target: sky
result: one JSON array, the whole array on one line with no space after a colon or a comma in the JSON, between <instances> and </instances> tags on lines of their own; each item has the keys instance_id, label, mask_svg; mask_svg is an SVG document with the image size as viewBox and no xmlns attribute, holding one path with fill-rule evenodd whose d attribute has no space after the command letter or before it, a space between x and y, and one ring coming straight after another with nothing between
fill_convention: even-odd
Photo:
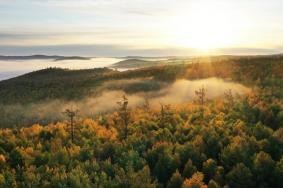
<instances>
[{"instance_id":1,"label":"sky","mask_svg":"<svg viewBox=\"0 0 283 188\"><path fill-rule=\"evenodd\" d=\"M20 55L45 54L95 56L170 56L174 55L187 56L202 54L271 54L283 52L283 0L169 0L39 0L0 0L0 55Z\"/></svg>"}]
</instances>

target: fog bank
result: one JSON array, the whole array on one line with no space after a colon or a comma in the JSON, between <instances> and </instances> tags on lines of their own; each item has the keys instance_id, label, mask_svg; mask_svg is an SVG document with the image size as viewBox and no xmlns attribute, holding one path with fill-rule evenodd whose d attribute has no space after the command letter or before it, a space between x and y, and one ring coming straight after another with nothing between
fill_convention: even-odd
<instances>
[{"instance_id":1,"label":"fog bank","mask_svg":"<svg viewBox=\"0 0 283 188\"><path fill-rule=\"evenodd\" d=\"M195 99L195 91L203 87L205 88L207 100L223 96L224 92L230 89L233 94L239 94L241 95L248 92L249 88L237 83L227 82L221 79L215 78L207 78L209 79L193 80L195 81L187 80L179 80L156 91L140 92L130 94L125 92L124 90L109 90L108 87L97 96L85 98L79 101L65 101L55 100L47 102L25 105L10 105L0 106L0 117L1 121L0 126L4 126L13 124L13 126L27 126L33 123L37 123L46 124L50 122L62 120L66 118L62 112L68 109L75 109L79 110L78 116L82 118L89 117L93 117L98 114L110 112L118 109L117 101L121 100L124 94L126 95L129 101L129 107L135 107L144 104L146 98L152 106L161 104L180 104L192 101ZM120 85L132 83L132 81L123 81L119 80L117 81Z\"/></svg>"},{"instance_id":2,"label":"fog bank","mask_svg":"<svg viewBox=\"0 0 283 188\"><path fill-rule=\"evenodd\" d=\"M107 67L124 59L116 58L92 58L88 60L64 60L60 61L48 60L26 60L0 61L0 81L6 79L21 75L27 73L51 67L54 67L68 69L89 69L96 68Z\"/></svg>"}]
</instances>

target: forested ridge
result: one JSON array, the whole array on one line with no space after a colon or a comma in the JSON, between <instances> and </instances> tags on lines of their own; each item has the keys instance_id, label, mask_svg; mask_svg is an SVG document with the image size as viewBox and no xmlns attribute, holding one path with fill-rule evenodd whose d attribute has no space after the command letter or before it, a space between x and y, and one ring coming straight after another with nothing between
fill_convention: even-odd
<instances>
[{"instance_id":1,"label":"forested ridge","mask_svg":"<svg viewBox=\"0 0 283 188\"><path fill-rule=\"evenodd\" d=\"M174 105L170 104L153 105L148 100L136 107L129 107L133 102L125 96L117 99L115 111L97 115L91 118L80 118L78 110L84 109L67 109L65 121L47 124L33 124L28 127L0 128L0 187L123 187L214 188L220 187L243 188L263 187L270 188L281 188L283 173L283 139L282 64L281 56L253 57L223 57L213 59L198 59L193 64L165 66L160 66L123 72L114 71L109 69L99 69L74 71L58 69L47 69L29 74L0 83L0 92L2 106L13 104L21 99L32 102L52 97L57 98L74 97L72 93L78 92L78 97L84 96L88 89L99 85L105 81L124 79L145 78L152 82L170 83L180 78L191 79L197 79L209 77L216 77L241 83L250 87L250 91L243 95L236 95L229 89L220 97L208 100L209 91L202 87L195 91L194 101ZM132 84L127 93L145 89ZM58 88L66 86L66 93L54 92ZM20 86L18 90L28 95L20 95L11 88Z\"/></svg>"},{"instance_id":2,"label":"forested ridge","mask_svg":"<svg viewBox=\"0 0 283 188\"><path fill-rule=\"evenodd\" d=\"M221 78L230 80L248 85L253 85L269 86L271 82L278 87L282 85L283 73L283 55L275 55L273 56L221 56L190 59L190 64L186 64L184 59L184 64L172 65L165 65L143 68L121 72L105 68L81 70L73 70L54 68L50 68L30 73L14 78L0 82L0 104L31 103L46 100L58 99L75 100L83 98L87 96L94 96L98 94L103 83L113 80L142 78L140 79L152 78L152 84L158 81L169 83L179 79L197 79L213 77ZM135 92L135 86L128 89L128 92ZM144 89L152 88L148 84Z\"/></svg>"}]
</instances>

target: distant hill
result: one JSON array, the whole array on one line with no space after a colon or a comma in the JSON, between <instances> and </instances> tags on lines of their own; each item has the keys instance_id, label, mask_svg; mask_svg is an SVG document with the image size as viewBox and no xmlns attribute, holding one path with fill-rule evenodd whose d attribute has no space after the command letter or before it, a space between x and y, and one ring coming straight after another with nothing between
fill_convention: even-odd
<instances>
[{"instance_id":1,"label":"distant hill","mask_svg":"<svg viewBox=\"0 0 283 188\"><path fill-rule=\"evenodd\" d=\"M137 68L153 66L159 65L163 63L162 61L152 61L137 59L126 59L128 60L124 60L119 62L112 65L111 67L116 68Z\"/></svg>"},{"instance_id":2,"label":"distant hill","mask_svg":"<svg viewBox=\"0 0 283 188\"><path fill-rule=\"evenodd\" d=\"M144 68L149 67L165 65L170 65L187 64L192 63L193 58L186 57L188 58L182 57L175 57L171 56L173 57L156 58L142 57L138 57L124 60L119 62L112 65L111 68L130 69Z\"/></svg>"},{"instance_id":3,"label":"distant hill","mask_svg":"<svg viewBox=\"0 0 283 188\"><path fill-rule=\"evenodd\" d=\"M91 58L76 56L72 56L68 57L59 57L54 60L56 61L71 60L90 60Z\"/></svg>"},{"instance_id":4,"label":"distant hill","mask_svg":"<svg viewBox=\"0 0 283 188\"><path fill-rule=\"evenodd\" d=\"M11 60L52 60L56 61L69 60L88 60L91 58L76 56L59 56L55 55L51 56L45 55L31 55L29 56L0 56L0 60L8 61Z\"/></svg>"}]
</instances>

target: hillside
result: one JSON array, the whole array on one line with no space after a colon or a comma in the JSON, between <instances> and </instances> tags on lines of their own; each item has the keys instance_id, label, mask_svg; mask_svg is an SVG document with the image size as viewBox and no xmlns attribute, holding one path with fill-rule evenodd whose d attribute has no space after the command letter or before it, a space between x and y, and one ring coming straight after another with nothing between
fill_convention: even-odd
<instances>
[{"instance_id":1,"label":"hillside","mask_svg":"<svg viewBox=\"0 0 283 188\"><path fill-rule=\"evenodd\" d=\"M52 68L34 72L18 77L0 82L0 104L27 103L50 99L78 99L87 96L92 96L102 84L108 81L112 81L124 79L151 79L153 83L159 81L170 83L178 79L185 79L192 80L213 77L227 79L247 85L264 85L273 82L278 85L282 82L283 76L283 56L259 56L237 57L221 56L210 58L196 58L189 64L184 64L156 66L120 72L105 68L82 70L72 70Z\"/></svg>"},{"instance_id":2,"label":"hillside","mask_svg":"<svg viewBox=\"0 0 283 188\"><path fill-rule=\"evenodd\" d=\"M122 110L106 115L98 116L94 119L75 119L74 141L72 143L69 125L66 121L44 126L36 124L28 128L0 129L0 187L124 187L170 187L174 188L183 187L219 187L228 186L232 188L254 188L263 185L267 187L280 188L282 184L283 168L283 142L282 138L283 130L283 114L282 101L278 102L269 95L261 91L242 97L227 95L221 99L202 103L188 103L176 106L151 107L147 105L142 107L129 109L125 117ZM128 120L127 127L123 120L126 116ZM134 101L129 100L129 104Z\"/></svg>"},{"instance_id":3,"label":"hillside","mask_svg":"<svg viewBox=\"0 0 283 188\"><path fill-rule=\"evenodd\" d=\"M136 59L127 59L114 64L111 66L112 68L125 69L133 69L144 68L148 67L159 66L174 65L187 64L192 63L192 62L194 58L182 58L174 57L154 58L136 57ZM197 58L194 60L198 59L200 58Z\"/></svg>"},{"instance_id":4,"label":"hillside","mask_svg":"<svg viewBox=\"0 0 283 188\"><path fill-rule=\"evenodd\" d=\"M282 99L283 95L282 84L283 86L283 65L281 56L232 57L222 56L221 57L205 58L196 58L189 64L184 64L160 66L156 66L120 72L106 68L82 70L74 70L51 68L33 72L22 76L0 82L0 127L17 127L28 126L33 123L38 123L46 124L64 119L62 112L66 108L73 106L84 108L81 112L81 117L95 117L97 114L114 111L117 99L126 94L135 100L135 107L145 100L149 100L158 103L162 102L166 104L172 102L177 104L191 101L193 91L205 85L207 90L215 97L220 96L225 90L232 89L236 92L243 92L240 90L247 90L260 88L269 92L275 97Z\"/></svg>"}]
</instances>

